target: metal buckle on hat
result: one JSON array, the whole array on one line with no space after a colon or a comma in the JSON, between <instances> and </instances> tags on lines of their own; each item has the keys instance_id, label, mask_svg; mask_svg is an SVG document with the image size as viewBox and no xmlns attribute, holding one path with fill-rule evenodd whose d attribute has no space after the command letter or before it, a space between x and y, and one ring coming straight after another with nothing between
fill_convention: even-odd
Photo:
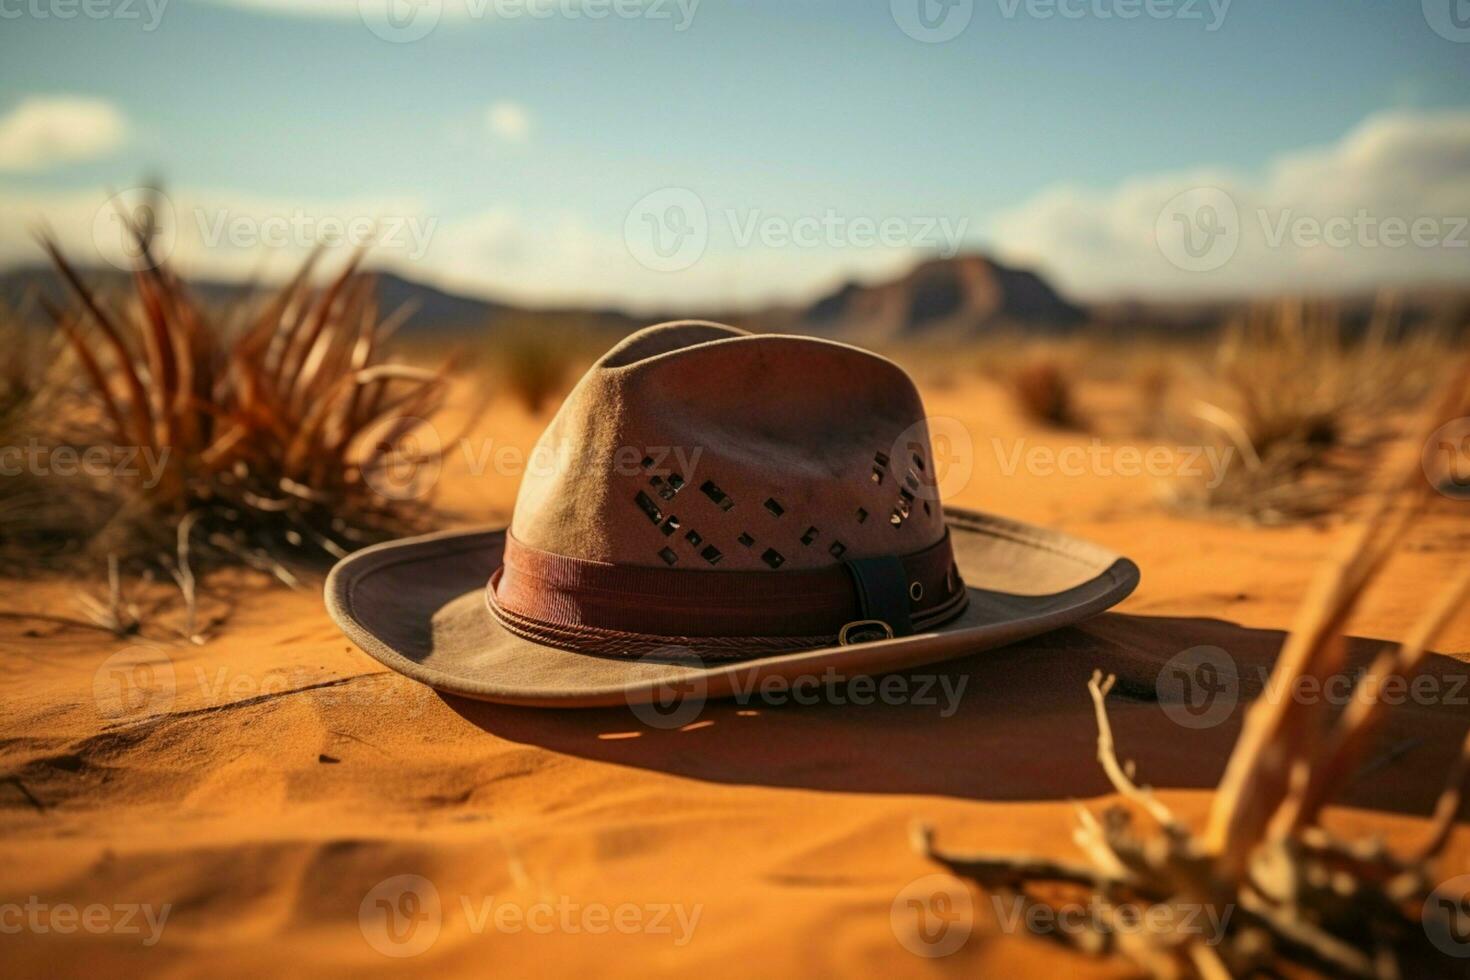
<instances>
[{"instance_id":1,"label":"metal buckle on hat","mask_svg":"<svg viewBox=\"0 0 1470 980\"><path fill-rule=\"evenodd\" d=\"M895 635L891 626L885 621L878 619L863 619L849 622L842 627L839 633L839 645L843 646L876 641L882 639L892 639Z\"/></svg>"}]
</instances>

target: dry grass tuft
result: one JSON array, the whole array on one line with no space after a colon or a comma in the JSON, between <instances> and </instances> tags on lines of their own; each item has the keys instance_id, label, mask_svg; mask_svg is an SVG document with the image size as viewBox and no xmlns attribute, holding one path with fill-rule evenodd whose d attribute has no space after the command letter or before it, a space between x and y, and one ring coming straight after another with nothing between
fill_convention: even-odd
<instances>
[{"instance_id":1,"label":"dry grass tuft","mask_svg":"<svg viewBox=\"0 0 1470 980\"><path fill-rule=\"evenodd\" d=\"M1427 602L1422 615L1398 646L1379 655L1361 679L1347 710L1335 713L1320 699L1261 697L1249 709L1202 835L1180 822L1117 758L1104 702L1114 680L1095 674L1089 687L1098 721L1098 758L1116 791L1132 806L1111 806L1100 818L1081 807L1074 840L1087 856L1087 863L939 851L921 827L915 842L921 852L985 887L1034 903L1027 886L1083 888L1097 900L1102 913L1081 932L1047 932L1047 937L1092 954L1118 954L1153 977L1283 975L1289 965L1341 976L1391 980L1445 970L1447 963L1431 944L1432 935L1458 936L1454 901L1434 901L1438 860L1463 804L1470 767L1470 738L1449 775L1422 843L1406 856L1392 853L1378 840L1339 840L1320 826L1323 810L1359 771L1388 706L1377 694L1406 688L1424 664L1429 646L1470 597L1470 563ZM1470 414L1470 363L1468 359L1408 443L1403 466L1384 484L1370 515L1318 573L1265 690L1287 691L1340 674L1345 664L1344 628L1408 529L1436 497L1421 470L1418 449L1443 422ZM1143 915L1115 921L1108 916L1121 906Z\"/></svg>"},{"instance_id":2,"label":"dry grass tuft","mask_svg":"<svg viewBox=\"0 0 1470 980\"><path fill-rule=\"evenodd\" d=\"M582 351L582 335L576 324L567 322L554 324L528 319L513 319L496 328L496 338L492 345L491 356L503 384L532 415L540 415L552 399L564 392Z\"/></svg>"},{"instance_id":3,"label":"dry grass tuft","mask_svg":"<svg viewBox=\"0 0 1470 980\"><path fill-rule=\"evenodd\" d=\"M396 318L380 319L372 278L357 273L357 256L322 288L309 283L319 256L312 256L284 289L238 310L228 323L211 315L165 265L144 260L126 297L112 303L86 284L51 240L42 242L77 301L73 309L47 308L69 343L87 393L70 439L91 448L102 447L121 464L102 482L112 508L109 521L92 542L97 551L168 565L177 549L177 529L185 522L193 531L195 559L243 561L290 579L285 565L341 556L357 546L420 529L427 512L427 499L377 493L374 478L384 467L402 463L402 441L440 408L447 374L384 361L382 346ZM148 257L148 231L133 227L140 255Z\"/></svg>"},{"instance_id":4,"label":"dry grass tuft","mask_svg":"<svg viewBox=\"0 0 1470 980\"><path fill-rule=\"evenodd\" d=\"M1230 453L1225 477L1214 487L1195 481L1178 484L1173 502L1185 509L1233 514L1268 525L1317 518L1338 512L1364 489L1363 474L1372 470L1384 446L1402 431L1403 416L1431 390L1446 356L1441 339L1427 332L1398 337L1392 303L1381 299L1374 323L1365 337L1348 341L1333 307L1286 300L1257 310L1229 328L1215 353L1212 371L1191 383L1192 392L1169 427L1177 440L1211 446Z\"/></svg>"},{"instance_id":5,"label":"dry grass tuft","mask_svg":"<svg viewBox=\"0 0 1470 980\"><path fill-rule=\"evenodd\" d=\"M6 352L6 357L0 364L0 431L8 441L23 431L26 418L35 404L41 389L41 371L33 340L15 317L7 311L0 311L0 344Z\"/></svg>"},{"instance_id":6,"label":"dry grass tuft","mask_svg":"<svg viewBox=\"0 0 1470 980\"><path fill-rule=\"evenodd\" d=\"M44 480L49 429L57 408L56 387L48 377L47 366L55 352L45 338L39 337L6 311L0 311L0 350L6 351L0 370L0 471L0 566L8 572L21 571L37 557L53 557L67 546L87 523L86 495L80 482L53 476Z\"/></svg>"},{"instance_id":7,"label":"dry grass tuft","mask_svg":"<svg viewBox=\"0 0 1470 980\"><path fill-rule=\"evenodd\" d=\"M22 450L33 429L36 406L41 390L41 372L28 335L18 321L6 314L0 321L0 347L8 353L0 367L0 445L9 457ZM33 476L23 464L6 473L0 481L0 544L13 544L25 534L31 509L37 504L40 495Z\"/></svg>"},{"instance_id":8,"label":"dry grass tuft","mask_svg":"<svg viewBox=\"0 0 1470 980\"><path fill-rule=\"evenodd\" d=\"M1083 427L1075 405L1073 380L1066 368L1056 358L1034 361L1019 368L1010 378L1010 389L1017 404L1026 417L1052 427L1066 429L1079 429Z\"/></svg>"},{"instance_id":9,"label":"dry grass tuft","mask_svg":"<svg viewBox=\"0 0 1470 980\"><path fill-rule=\"evenodd\" d=\"M116 556L108 556L108 588L106 594L100 597L83 592L78 593L76 600L91 626L104 630L119 638L135 635L142 629L142 619L138 604L126 598Z\"/></svg>"}]
</instances>

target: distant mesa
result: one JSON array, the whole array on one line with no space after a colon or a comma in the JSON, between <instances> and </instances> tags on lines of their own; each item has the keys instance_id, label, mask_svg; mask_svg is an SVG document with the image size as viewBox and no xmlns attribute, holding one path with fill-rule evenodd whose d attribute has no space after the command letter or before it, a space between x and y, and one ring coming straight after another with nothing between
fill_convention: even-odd
<instances>
[{"instance_id":1,"label":"distant mesa","mask_svg":"<svg viewBox=\"0 0 1470 980\"><path fill-rule=\"evenodd\" d=\"M1045 280L1030 270L1008 267L984 255L969 255L925 261L896 280L869 286L851 282L810 305L798 316L798 324L812 331L875 341L922 337L961 337L999 327L1012 326L1034 331L1064 331L1085 321L1086 312L1061 297Z\"/></svg>"},{"instance_id":2,"label":"distant mesa","mask_svg":"<svg viewBox=\"0 0 1470 980\"><path fill-rule=\"evenodd\" d=\"M1032 332L1065 330L1085 322L1086 312L1062 298L1043 278L1028 270L1008 267L980 254L923 262L895 280L874 284L850 283L806 306L772 308L739 313L691 310L668 314L725 320L758 331L811 333L877 343L919 338L960 339L997 328L1011 327ZM415 311L404 326L403 334L462 333L496 328L512 322L577 322L612 332L627 332L661 318L654 314L637 315L614 309L529 308L450 292L391 273L377 273L379 305L386 313L406 303ZM0 305L35 310L35 298L66 302L65 289L54 271L44 266L0 271ZM228 303L246 296L246 287L223 281L192 280L189 287L207 303ZM125 290L127 274L109 268L88 270L86 277L107 292Z\"/></svg>"},{"instance_id":3,"label":"distant mesa","mask_svg":"<svg viewBox=\"0 0 1470 980\"><path fill-rule=\"evenodd\" d=\"M1084 306L1064 298L1037 272L1004 264L982 253L926 260L894 279L868 283L851 281L809 303L734 311L690 308L634 313L619 308L534 307L452 292L392 273L376 272L379 306L385 315L405 305L412 311L400 336L469 336L523 328L571 331L600 338L616 338L654 322L682 317L712 319L756 331L812 334L885 348L904 343L935 342L942 346L996 334L1058 335L1084 327L1122 335L1196 336L1211 333L1272 296L1180 300L1121 297ZM1470 322L1470 290L1462 284L1439 283L1394 291L1397 320L1404 329L1464 330ZM41 299L68 306L72 301L58 275L47 266L0 269L0 315L19 313L24 319L44 324ZM1330 297L1348 335L1364 332L1373 320L1378 298L1371 290ZM235 282L191 280L188 288L208 305L224 305L244 299L250 288ZM109 266L85 271L83 277L106 293L126 293L129 276Z\"/></svg>"}]
</instances>

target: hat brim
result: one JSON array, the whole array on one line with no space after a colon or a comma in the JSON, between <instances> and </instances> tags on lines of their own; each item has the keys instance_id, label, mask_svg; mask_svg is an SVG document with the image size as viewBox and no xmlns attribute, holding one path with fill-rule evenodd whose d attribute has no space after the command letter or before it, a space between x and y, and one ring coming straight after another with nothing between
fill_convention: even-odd
<instances>
[{"instance_id":1,"label":"hat brim","mask_svg":"<svg viewBox=\"0 0 1470 980\"><path fill-rule=\"evenodd\" d=\"M487 608L484 589L501 560L506 529L445 532L376 545L348 556L333 568L324 586L327 611L355 644L390 668L441 691L475 699L526 706L589 707L644 703L665 696L672 687L717 699L756 689L771 676L789 681L834 670L845 676L887 673L995 648L1086 619L1118 603L1136 588L1140 572L1131 560L1068 535L971 511L946 508L954 555L970 596L964 614L932 631L891 639L726 662L616 658L575 652L539 644L506 630Z\"/></svg>"}]
</instances>

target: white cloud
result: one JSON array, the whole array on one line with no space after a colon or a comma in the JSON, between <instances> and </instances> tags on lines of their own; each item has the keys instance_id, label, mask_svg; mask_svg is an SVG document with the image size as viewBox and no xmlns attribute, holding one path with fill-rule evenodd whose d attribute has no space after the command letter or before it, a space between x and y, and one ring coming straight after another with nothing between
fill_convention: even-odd
<instances>
[{"instance_id":1,"label":"white cloud","mask_svg":"<svg viewBox=\"0 0 1470 980\"><path fill-rule=\"evenodd\" d=\"M620 228L601 228L570 212L535 213L504 207L469 213L445 213L418 197L277 198L219 189L173 187L160 205L161 249L185 277L278 283L294 271L316 242L354 236L369 245L367 264L447 289L533 305L605 306L660 313L757 307L769 302L801 302L854 276L878 280L902 273L917 257L911 250L883 248L734 248L722 217L714 212L711 251L690 268L671 275L640 264ZM0 268L45 262L31 231L41 226L54 231L65 253L81 266L115 265L126 268L132 262L117 210L101 191L41 191L0 185ZM143 195L123 191L125 210L135 209ZM344 259L348 249L338 248L327 268Z\"/></svg>"},{"instance_id":2,"label":"white cloud","mask_svg":"<svg viewBox=\"0 0 1470 980\"><path fill-rule=\"evenodd\" d=\"M55 234L64 252L79 265L129 268L132 258L121 214L133 213L145 201L155 206L161 254L188 276L234 280L279 280L290 274L317 244L335 246L344 257L353 245L367 245L370 264L412 272L431 248L439 231L438 216L415 197L389 198L280 199L236 192L191 188L169 190L165 197L154 199L137 190L124 190L113 199L101 191L39 192L0 188L0 267L45 261L30 231L44 227Z\"/></svg>"},{"instance_id":3,"label":"white cloud","mask_svg":"<svg viewBox=\"0 0 1470 980\"><path fill-rule=\"evenodd\" d=\"M534 215L508 208L445 216L424 199L413 197L284 199L219 189L173 187L159 204L159 251L185 277L279 283L291 274L319 240L365 235L369 249L365 264L454 290L534 304L631 304L667 308L686 300L679 285L703 294L721 284L722 271L714 267L674 282L637 264L619 233L600 233L573 214ZM101 191L38 191L0 186L0 268L44 263L45 257L31 233L41 227L55 233L64 253L81 267L109 265L129 269L133 260L116 205ZM128 189L120 194L124 213L133 213L145 195ZM324 266L335 269L349 251L339 246Z\"/></svg>"},{"instance_id":4,"label":"white cloud","mask_svg":"<svg viewBox=\"0 0 1470 980\"><path fill-rule=\"evenodd\" d=\"M1442 278L1464 281L1470 266L1470 227L1453 228L1457 219L1470 219L1470 112L1421 116L1396 114L1371 118L1332 146L1281 155L1256 176L1221 168L1143 176L1100 191L1058 186L1023 203L995 222L993 239L1003 255L1039 264L1068 293L1087 298L1118 294L1191 295L1330 290ZM920 256L914 248L741 244L734 225L745 226L745 212L730 213L719 200L707 202L708 247L691 267L660 273L639 261L640 249L621 220L598 222L584 214L505 207L475 212L445 209L414 195L306 199L269 197L225 189L171 188L172 259L186 276L278 280L297 265L317 240L367 235L370 264L450 288L525 302L612 305L665 312L804 301L851 276L871 280L897 275ZM43 219L80 264L123 260L120 226L101 191L45 191L0 185L0 266L43 260L29 232ZM1231 256L1208 271L1190 272L1171 262L1160 247L1163 206L1183 193L1186 204L1220 199L1198 188L1220 188L1238 214L1238 244ZM1326 228L1337 218L1349 236L1342 245L1300 243L1290 228L1305 218ZM1412 241L1413 222L1428 219L1438 239L1422 245ZM1359 241L1351 222L1360 212L1373 222L1374 242ZM1380 238L1394 220L1405 226L1406 241L1388 246Z\"/></svg>"},{"instance_id":5,"label":"white cloud","mask_svg":"<svg viewBox=\"0 0 1470 980\"><path fill-rule=\"evenodd\" d=\"M518 143L525 142L529 135L531 123L530 115L522 104L510 101L499 101L492 104L486 111L485 118L490 131L497 137L505 141Z\"/></svg>"},{"instance_id":6,"label":"white cloud","mask_svg":"<svg viewBox=\"0 0 1470 980\"><path fill-rule=\"evenodd\" d=\"M569 212L537 215L507 208L498 208L443 222L427 258L411 274L450 289L477 292L520 303L618 307L635 312L674 314L682 312L755 308L775 303L804 303L852 278L881 280L902 274L919 258L915 250L890 248L810 249L732 247L721 215L713 215L710 251L690 267L674 273L656 271L641 263L620 229L602 229Z\"/></svg>"},{"instance_id":7,"label":"white cloud","mask_svg":"<svg viewBox=\"0 0 1470 980\"><path fill-rule=\"evenodd\" d=\"M1334 145L1279 155L1257 176L1218 167L1142 176L1098 192L1067 184L1050 188L998 216L990 228L1000 255L1040 266L1067 292L1088 298L1125 294L1222 295L1279 291L1364 289L1383 284L1466 279L1470 260L1470 112L1423 114L1400 112L1370 117ZM1187 229L1197 250L1204 247L1209 224L1235 234L1219 238L1217 251L1195 258L1179 252ZM1182 204L1183 216L1169 212Z\"/></svg>"},{"instance_id":8,"label":"white cloud","mask_svg":"<svg viewBox=\"0 0 1470 980\"><path fill-rule=\"evenodd\" d=\"M0 171L32 171L55 165L90 159L104 155L122 145L128 127L122 113L107 101L93 98L60 95L28 97L0 119Z\"/></svg>"},{"instance_id":9,"label":"white cloud","mask_svg":"<svg viewBox=\"0 0 1470 980\"><path fill-rule=\"evenodd\" d=\"M239 7L268 13L310 17L326 17L355 18L359 17L359 0L202 0L216 5Z\"/></svg>"},{"instance_id":10,"label":"white cloud","mask_svg":"<svg viewBox=\"0 0 1470 980\"><path fill-rule=\"evenodd\" d=\"M396 18L400 24L420 15L430 18L436 23L442 20L457 22L501 22L532 18L523 14L528 8L560 10L564 7L574 7L580 0L513 0L504 4L491 0L195 0L209 5L231 7L271 15L334 20L379 21L386 17ZM511 16L498 16L502 10L509 12Z\"/></svg>"}]
</instances>

